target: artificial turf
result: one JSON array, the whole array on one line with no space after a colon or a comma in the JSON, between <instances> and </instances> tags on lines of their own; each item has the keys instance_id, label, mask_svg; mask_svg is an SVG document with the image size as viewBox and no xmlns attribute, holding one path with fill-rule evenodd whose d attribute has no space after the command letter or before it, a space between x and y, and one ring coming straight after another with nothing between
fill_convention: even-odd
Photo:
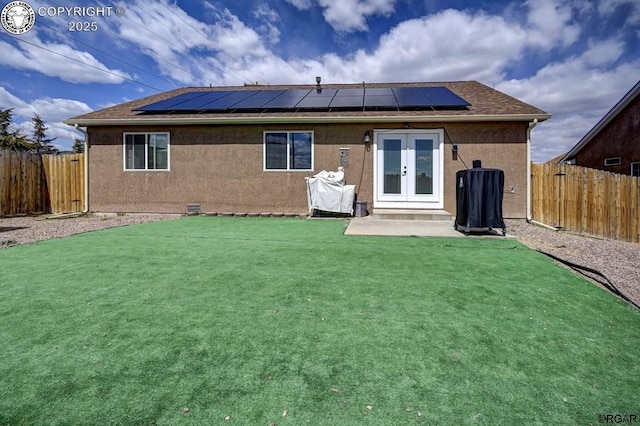
<instances>
[{"instance_id":1,"label":"artificial turf","mask_svg":"<svg viewBox=\"0 0 640 426\"><path fill-rule=\"evenodd\" d=\"M343 236L344 221L330 220L196 217L106 230L0 250L0 425L81 424L248 424L252 425L449 424L598 424L600 414L640 415L640 314L616 298L515 241L486 239L439 239Z\"/></svg>"}]
</instances>

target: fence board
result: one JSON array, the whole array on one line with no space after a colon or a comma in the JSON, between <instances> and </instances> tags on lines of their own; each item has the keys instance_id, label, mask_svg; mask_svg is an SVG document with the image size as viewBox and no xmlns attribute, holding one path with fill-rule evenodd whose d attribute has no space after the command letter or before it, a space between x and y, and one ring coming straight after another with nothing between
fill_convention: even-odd
<instances>
[{"instance_id":1,"label":"fence board","mask_svg":"<svg viewBox=\"0 0 640 426\"><path fill-rule=\"evenodd\" d=\"M82 211L84 207L84 154L48 155L42 155L4 150L0 150L0 216L8 216L24 214L53 213L69 213Z\"/></svg>"},{"instance_id":2,"label":"fence board","mask_svg":"<svg viewBox=\"0 0 640 426\"><path fill-rule=\"evenodd\" d=\"M633 242L640 242L640 177L634 177L564 164L532 164L532 201L532 215L534 220L559 228L581 233Z\"/></svg>"}]
</instances>

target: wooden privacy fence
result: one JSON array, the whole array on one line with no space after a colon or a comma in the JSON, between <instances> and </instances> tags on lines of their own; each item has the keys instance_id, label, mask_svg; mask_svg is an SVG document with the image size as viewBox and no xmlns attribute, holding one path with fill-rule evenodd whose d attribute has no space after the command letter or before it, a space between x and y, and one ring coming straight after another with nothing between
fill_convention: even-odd
<instances>
[{"instance_id":1,"label":"wooden privacy fence","mask_svg":"<svg viewBox=\"0 0 640 426\"><path fill-rule=\"evenodd\" d=\"M81 212L84 208L85 204L84 183L85 179L84 154L66 154L64 155L43 155L42 159L47 189L49 208L49 212L54 213L66 213Z\"/></svg>"},{"instance_id":2,"label":"wooden privacy fence","mask_svg":"<svg viewBox=\"0 0 640 426\"><path fill-rule=\"evenodd\" d=\"M84 209L84 154L40 155L29 153L0 150L0 216L8 216L26 214L53 213L68 213L79 212Z\"/></svg>"},{"instance_id":3,"label":"wooden privacy fence","mask_svg":"<svg viewBox=\"0 0 640 426\"><path fill-rule=\"evenodd\" d=\"M532 215L534 220L561 229L631 242L640 242L640 177L634 177L565 164L532 164Z\"/></svg>"},{"instance_id":4,"label":"wooden privacy fence","mask_svg":"<svg viewBox=\"0 0 640 426\"><path fill-rule=\"evenodd\" d=\"M41 156L28 153L0 150L0 215L12 215L30 213L43 212L47 211L45 193L46 195L45 183L42 177L42 160Z\"/></svg>"}]
</instances>

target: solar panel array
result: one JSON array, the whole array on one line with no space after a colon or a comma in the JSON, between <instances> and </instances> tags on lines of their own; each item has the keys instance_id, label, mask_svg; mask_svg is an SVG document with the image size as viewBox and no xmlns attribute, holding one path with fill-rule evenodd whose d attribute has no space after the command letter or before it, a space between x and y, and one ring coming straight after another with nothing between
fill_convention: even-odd
<instances>
[{"instance_id":1,"label":"solar panel array","mask_svg":"<svg viewBox=\"0 0 640 426\"><path fill-rule=\"evenodd\" d=\"M396 110L419 109L459 109L471 106L468 102L445 87L407 87L385 88L364 88L324 89L254 90L217 91L196 91L184 93L168 99L140 107L134 110L149 113L229 112L260 111L319 110L323 111L340 110Z\"/></svg>"}]
</instances>

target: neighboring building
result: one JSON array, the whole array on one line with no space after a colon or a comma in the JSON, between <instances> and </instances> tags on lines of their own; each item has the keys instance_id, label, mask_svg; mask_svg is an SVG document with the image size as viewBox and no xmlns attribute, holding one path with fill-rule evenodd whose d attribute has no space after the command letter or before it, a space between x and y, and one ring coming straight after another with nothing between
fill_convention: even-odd
<instances>
[{"instance_id":1,"label":"neighboring building","mask_svg":"<svg viewBox=\"0 0 640 426\"><path fill-rule=\"evenodd\" d=\"M635 176L640 176L640 80L561 160L575 165Z\"/></svg>"},{"instance_id":2,"label":"neighboring building","mask_svg":"<svg viewBox=\"0 0 640 426\"><path fill-rule=\"evenodd\" d=\"M562 161L566 155L566 152L557 156L552 159L545 162L544 164L556 164L562 162Z\"/></svg>"},{"instance_id":3,"label":"neighboring building","mask_svg":"<svg viewBox=\"0 0 640 426\"><path fill-rule=\"evenodd\" d=\"M65 123L87 128L88 137L89 189L90 210L97 212L187 212L187 204L199 204L203 212L259 213L264 212L307 213L305 177L344 165L347 184L356 184L357 201L368 201L368 208L440 209L455 212L455 174L476 159L481 160L483 167L503 169L505 173L504 217L524 218L527 213L529 137L531 122L549 119L550 114L475 81L464 82L222 87L178 89L71 118Z\"/></svg>"}]
</instances>

